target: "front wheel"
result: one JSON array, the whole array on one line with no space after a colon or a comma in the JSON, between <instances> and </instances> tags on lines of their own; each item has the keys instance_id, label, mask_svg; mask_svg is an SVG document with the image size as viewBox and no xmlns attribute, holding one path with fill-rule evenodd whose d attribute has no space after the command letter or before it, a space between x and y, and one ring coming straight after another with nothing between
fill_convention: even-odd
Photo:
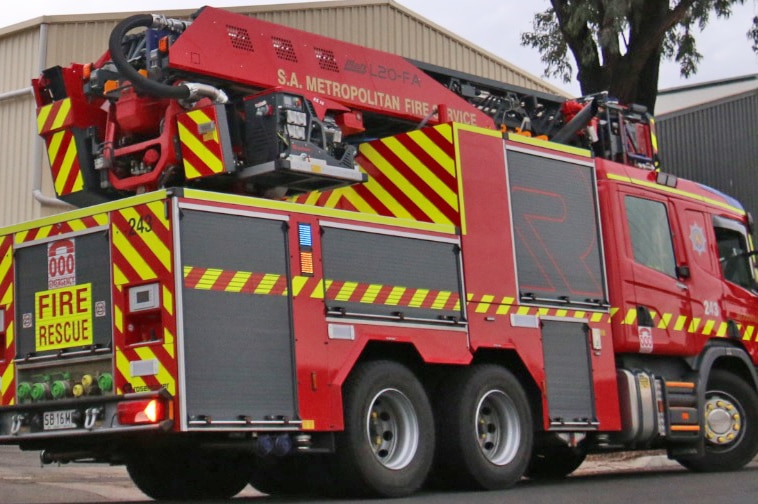
<instances>
[{"instance_id":1,"label":"front wheel","mask_svg":"<svg viewBox=\"0 0 758 504\"><path fill-rule=\"evenodd\" d=\"M434 450L434 426L430 403L424 389L416 377L408 368L392 361L374 361L358 365L344 385L344 398L345 430L336 437L336 475L350 495L396 497L408 495L419 489L426 479L431 466Z\"/></svg>"},{"instance_id":2,"label":"front wheel","mask_svg":"<svg viewBox=\"0 0 758 504\"><path fill-rule=\"evenodd\" d=\"M525 393L519 381L507 370L495 365L481 365L466 368L451 376L440 391L435 410L438 422L438 449L436 459L436 476L441 482L460 487L491 490L508 488L516 483L525 472L532 449L533 433L531 410Z\"/></svg>"},{"instance_id":3,"label":"front wheel","mask_svg":"<svg viewBox=\"0 0 758 504\"><path fill-rule=\"evenodd\" d=\"M701 472L730 471L741 468L751 461L758 451L758 393L742 379L731 373L718 369L712 371L708 383L705 399L705 453L701 456L678 458L678 462L689 469Z\"/></svg>"}]
</instances>

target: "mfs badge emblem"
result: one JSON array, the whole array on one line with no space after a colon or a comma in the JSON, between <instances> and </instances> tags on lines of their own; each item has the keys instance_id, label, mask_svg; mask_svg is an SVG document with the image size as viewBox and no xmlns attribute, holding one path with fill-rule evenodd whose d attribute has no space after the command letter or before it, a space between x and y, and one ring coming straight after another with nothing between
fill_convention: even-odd
<instances>
[{"instance_id":1,"label":"mfs badge emblem","mask_svg":"<svg viewBox=\"0 0 758 504\"><path fill-rule=\"evenodd\" d=\"M689 237L694 251L701 255L706 252L706 239L704 231L702 227L695 223L690 224L690 233Z\"/></svg>"}]
</instances>

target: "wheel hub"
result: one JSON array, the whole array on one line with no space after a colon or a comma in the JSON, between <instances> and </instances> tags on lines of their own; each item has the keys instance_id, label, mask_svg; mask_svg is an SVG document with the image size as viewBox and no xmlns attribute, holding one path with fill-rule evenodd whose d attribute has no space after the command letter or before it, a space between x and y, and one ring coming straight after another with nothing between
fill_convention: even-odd
<instances>
[{"instance_id":1,"label":"wheel hub","mask_svg":"<svg viewBox=\"0 0 758 504\"><path fill-rule=\"evenodd\" d=\"M742 417L739 410L730 399L722 396L712 396L706 401L705 410L705 417L706 439L711 443L717 445L727 445L733 443L738 437L742 429Z\"/></svg>"},{"instance_id":2,"label":"wheel hub","mask_svg":"<svg viewBox=\"0 0 758 504\"><path fill-rule=\"evenodd\" d=\"M374 455L381 464L390 469L396 470L404 468L412 461L418 446L419 438L419 427L417 415L411 402L403 393L396 389L386 389L379 392L371 401L366 420L366 431L368 440Z\"/></svg>"},{"instance_id":3,"label":"wheel hub","mask_svg":"<svg viewBox=\"0 0 758 504\"><path fill-rule=\"evenodd\" d=\"M521 439L521 434L517 410L511 399L503 392L499 390L492 390L485 394L478 404L476 418L476 434L480 450L487 460L496 465L504 465L510 462L516 455Z\"/></svg>"}]
</instances>

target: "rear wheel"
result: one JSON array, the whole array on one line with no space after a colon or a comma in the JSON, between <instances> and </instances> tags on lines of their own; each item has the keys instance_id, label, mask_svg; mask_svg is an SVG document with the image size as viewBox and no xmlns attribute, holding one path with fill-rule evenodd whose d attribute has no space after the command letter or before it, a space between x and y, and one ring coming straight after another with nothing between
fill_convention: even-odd
<instances>
[{"instance_id":1,"label":"rear wheel","mask_svg":"<svg viewBox=\"0 0 758 504\"><path fill-rule=\"evenodd\" d=\"M140 490L148 496L156 500L177 500L222 499L231 498L242 490L247 485L249 467L244 460L212 454L203 453L193 450L175 450L167 449L163 451L153 450L141 452L128 460L126 466L131 479Z\"/></svg>"},{"instance_id":2,"label":"rear wheel","mask_svg":"<svg viewBox=\"0 0 758 504\"><path fill-rule=\"evenodd\" d=\"M437 478L441 482L464 488L501 489L512 486L522 477L527 466L532 448L533 434L531 411L524 391L517 379L508 371L498 366L490 365L468 367L450 378L439 396L436 406L439 445L436 458Z\"/></svg>"},{"instance_id":3,"label":"rear wheel","mask_svg":"<svg viewBox=\"0 0 758 504\"><path fill-rule=\"evenodd\" d=\"M585 459L587 454L585 449L581 447L571 447L550 435L546 435L538 444L536 443L528 466L526 472L526 476L532 479L542 480L557 479L563 478L572 473L582 464Z\"/></svg>"},{"instance_id":4,"label":"rear wheel","mask_svg":"<svg viewBox=\"0 0 758 504\"><path fill-rule=\"evenodd\" d=\"M388 361L375 361L359 365L345 384L343 397L345 420L345 430L337 436L337 455L335 459L336 476L349 494L394 497L409 495L421 487L427 476L432 463L434 448L434 427L430 404L424 389L412 372L402 365Z\"/></svg>"},{"instance_id":5,"label":"rear wheel","mask_svg":"<svg viewBox=\"0 0 758 504\"><path fill-rule=\"evenodd\" d=\"M712 370L706 392L704 413L705 417L705 455L694 457L685 457L677 459L682 465L694 471L707 472L735 470L741 468L751 461L758 451L758 395L754 389L734 374L720 370Z\"/></svg>"}]
</instances>

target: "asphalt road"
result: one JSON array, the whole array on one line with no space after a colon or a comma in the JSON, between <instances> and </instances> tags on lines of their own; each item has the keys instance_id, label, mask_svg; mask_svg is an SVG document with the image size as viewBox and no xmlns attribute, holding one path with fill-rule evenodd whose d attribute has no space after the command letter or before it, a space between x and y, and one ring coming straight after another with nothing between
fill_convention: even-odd
<instances>
[{"instance_id":1,"label":"asphalt road","mask_svg":"<svg viewBox=\"0 0 758 504\"><path fill-rule=\"evenodd\" d=\"M570 504L643 502L647 504L686 502L690 504L741 504L758 501L758 463L754 462L742 471L732 473L692 474L660 455L649 454L642 457L624 455L608 457L592 457L576 473L566 480L550 483L525 480L510 490L501 492L440 493L423 492L410 498L391 500L372 500L371 504L428 504L435 503L500 504L553 503ZM41 467L36 453L19 451L16 447L0 447L0 504L66 504L127 502L135 504L152 502L133 486L124 468L82 464L52 465ZM330 501L274 498L262 495L248 486L234 501L261 504L312 502L325 503ZM331 501L345 504L349 501Z\"/></svg>"}]
</instances>

